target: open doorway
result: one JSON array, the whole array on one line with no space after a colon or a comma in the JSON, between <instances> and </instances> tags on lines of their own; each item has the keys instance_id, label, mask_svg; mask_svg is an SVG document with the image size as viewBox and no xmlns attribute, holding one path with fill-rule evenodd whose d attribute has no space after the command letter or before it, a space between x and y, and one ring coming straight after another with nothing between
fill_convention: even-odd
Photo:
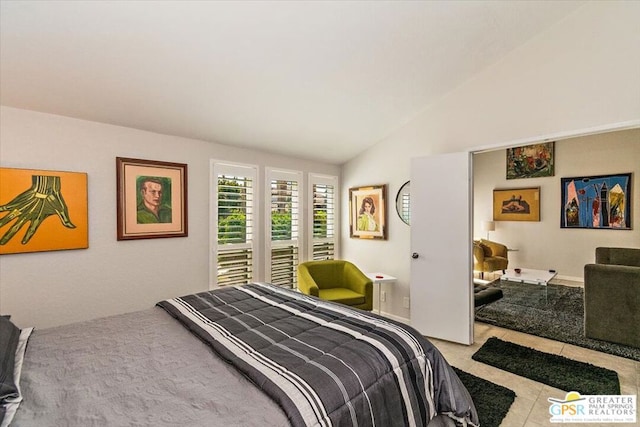
<instances>
[{"instance_id":1,"label":"open doorway","mask_svg":"<svg viewBox=\"0 0 640 427\"><path fill-rule=\"evenodd\" d=\"M640 127L619 129L555 139L554 156L554 175L546 177L506 179L506 146L473 153L473 239L487 238L487 232L481 227L484 221L493 221L495 229L489 232L490 239L505 244L509 249L509 268L527 268L557 271L557 280L576 282L583 281L583 265L594 260L594 247L601 246L637 245L640 238L640 231L637 226L633 230L597 229L570 229L561 227L561 178L621 173L632 173L631 213L640 208L638 178L640 163ZM534 221L507 221L493 220L493 191L497 189L518 189L539 188L540 218ZM496 275L489 275L490 280Z\"/></svg>"}]
</instances>

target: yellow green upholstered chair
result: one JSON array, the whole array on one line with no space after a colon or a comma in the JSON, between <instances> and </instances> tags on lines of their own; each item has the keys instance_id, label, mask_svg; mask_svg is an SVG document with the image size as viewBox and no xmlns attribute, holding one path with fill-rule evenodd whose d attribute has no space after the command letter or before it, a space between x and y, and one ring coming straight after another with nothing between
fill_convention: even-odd
<instances>
[{"instance_id":1,"label":"yellow green upholstered chair","mask_svg":"<svg viewBox=\"0 0 640 427\"><path fill-rule=\"evenodd\" d=\"M298 265L298 288L302 293L315 296L325 300L345 304L357 308L370 311L373 307L373 281L349 261L341 260L306 261Z\"/></svg>"},{"instance_id":2,"label":"yellow green upholstered chair","mask_svg":"<svg viewBox=\"0 0 640 427\"><path fill-rule=\"evenodd\" d=\"M474 270L479 271L482 278L484 272L492 272L498 270L506 270L508 265L508 253L507 246L500 243L482 239L473 242L474 264Z\"/></svg>"}]
</instances>

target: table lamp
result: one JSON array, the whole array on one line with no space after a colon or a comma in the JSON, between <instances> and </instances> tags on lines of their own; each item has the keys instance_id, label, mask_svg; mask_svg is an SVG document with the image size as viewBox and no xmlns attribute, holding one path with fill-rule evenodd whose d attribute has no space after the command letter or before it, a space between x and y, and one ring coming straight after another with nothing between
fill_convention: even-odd
<instances>
[{"instance_id":1,"label":"table lamp","mask_svg":"<svg viewBox=\"0 0 640 427\"><path fill-rule=\"evenodd\" d=\"M495 231L495 222L493 221L485 221L483 222L483 226L482 228L487 231L487 240L489 240L489 232L491 231Z\"/></svg>"}]
</instances>

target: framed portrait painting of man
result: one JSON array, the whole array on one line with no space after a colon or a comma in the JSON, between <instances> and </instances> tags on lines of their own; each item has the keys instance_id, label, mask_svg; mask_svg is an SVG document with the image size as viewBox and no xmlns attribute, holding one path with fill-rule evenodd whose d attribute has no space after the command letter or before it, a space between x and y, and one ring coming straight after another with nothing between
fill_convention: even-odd
<instances>
[{"instance_id":1,"label":"framed portrait painting of man","mask_svg":"<svg viewBox=\"0 0 640 427\"><path fill-rule=\"evenodd\" d=\"M117 240L124 240L176 237L184 237L188 236L187 197L187 164L117 157L116 161L117 193Z\"/></svg>"},{"instance_id":2,"label":"framed portrait painting of man","mask_svg":"<svg viewBox=\"0 0 640 427\"><path fill-rule=\"evenodd\" d=\"M386 185L372 185L374 186L356 187L349 189L350 207L349 211L350 225L350 237L364 239L387 239L387 220L386 197Z\"/></svg>"},{"instance_id":3,"label":"framed portrait painting of man","mask_svg":"<svg viewBox=\"0 0 640 427\"><path fill-rule=\"evenodd\" d=\"M11 254L88 248L88 219L87 174L82 172L74 172L26 169L0 168L0 254Z\"/></svg>"}]
</instances>

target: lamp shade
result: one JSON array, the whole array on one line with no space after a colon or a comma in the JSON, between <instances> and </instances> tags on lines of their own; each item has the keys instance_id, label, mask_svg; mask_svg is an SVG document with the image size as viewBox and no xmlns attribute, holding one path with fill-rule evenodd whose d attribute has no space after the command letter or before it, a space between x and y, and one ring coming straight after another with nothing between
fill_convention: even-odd
<instances>
[{"instance_id":1,"label":"lamp shade","mask_svg":"<svg viewBox=\"0 0 640 427\"><path fill-rule=\"evenodd\" d=\"M495 231L495 222L493 221L484 221L483 224L483 229L486 231Z\"/></svg>"}]
</instances>

